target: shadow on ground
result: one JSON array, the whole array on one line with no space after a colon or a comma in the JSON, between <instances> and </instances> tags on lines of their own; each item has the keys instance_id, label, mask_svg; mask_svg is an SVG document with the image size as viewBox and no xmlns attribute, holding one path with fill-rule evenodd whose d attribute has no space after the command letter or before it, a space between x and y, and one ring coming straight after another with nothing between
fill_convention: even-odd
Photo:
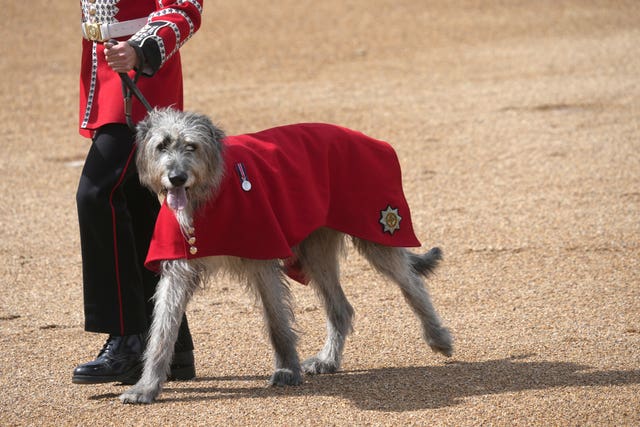
<instances>
[{"instance_id":1,"label":"shadow on ground","mask_svg":"<svg viewBox=\"0 0 640 427\"><path fill-rule=\"evenodd\" d=\"M515 358L478 362L451 362L441 366L389 368L357 371L346 371L331 375L307 376L304 385L297 387L277 388L236 386L243 382L267 381L267 376L221 377L199 378L184 388L171 388L171 382L160 397L158 402L170 402L208 400L214 401L241 398L263 398L277 396L332 396L348 399L360 409L366 410L402 412L437 408L457 405L467 397L563 387L583 387L616 386L640 383L640 370L622 371L597 371L588 366L565 362L528 362ZM116 398L116 394L93 396L93 399ZM201 386L206 382L218 382L218 386Z\"/></svg>"}]
</instances>

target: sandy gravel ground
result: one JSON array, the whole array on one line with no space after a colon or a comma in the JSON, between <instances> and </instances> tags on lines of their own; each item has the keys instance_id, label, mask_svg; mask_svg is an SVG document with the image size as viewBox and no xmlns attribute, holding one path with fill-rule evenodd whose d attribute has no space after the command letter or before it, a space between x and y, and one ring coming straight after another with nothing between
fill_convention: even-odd
<instances>
[{"instance_id":1,"label":"sandy gravel ground","mask_svg":"<svg viewBox=\"0 0 640 427\"><path fill-rule=\"evenodd\" d=\"M3 2L0 53L1 192L0 207L0 425L634 425L640 425L640 149L638 120L640 109L640 6L637 1L547 0L473 0L206 1L204 28L184 49L186 100L189 109L208 113L232 135L298 121L324 121L346 125L392 143L399 153L415 227L425 249L439 244L447 260L429 285L440 313L456 336L456 353L449 361L432 353L421 340L417 323L395 287L371 272L351 251L344 265L344 287L357 313L356 328L347 345L342 373L306 379L301 387L282 389L265 387L272 368L271 351L261 327L260 312L240 285L230 280L210 284L188 308L196 344L198 379L192 382L169 384L156 405L124 406L115 397L125 389L120 385L78 386L70 383L72 367L94 357L105 337L83 332L79 246L74 193L88 142L77 135L77 74L79 66L78 5L75 1L7 0ZM311 355L322 345L325 320L310 289L294 285L301 355Z\"/></svg>"}]
</instances>

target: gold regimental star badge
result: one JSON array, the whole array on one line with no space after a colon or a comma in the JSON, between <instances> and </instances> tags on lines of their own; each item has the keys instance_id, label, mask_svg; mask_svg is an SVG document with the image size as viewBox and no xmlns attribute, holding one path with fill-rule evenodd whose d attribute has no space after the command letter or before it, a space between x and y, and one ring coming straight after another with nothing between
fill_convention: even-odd
<instances>
[{"instance_id":1,"label":"gold regimental star badge","mask_svg":"<svg viewBox=\"0 0 640 427\"><path fill-rule=\"evenodd\" d=\"M388 232L393 235L395 231L401 228L399 224L402 219L398 212L398 209L393 209L389 204L385 210L381 211L381 217L379 221L383 226L383 232Z\"/></svg>"}]
</instances>

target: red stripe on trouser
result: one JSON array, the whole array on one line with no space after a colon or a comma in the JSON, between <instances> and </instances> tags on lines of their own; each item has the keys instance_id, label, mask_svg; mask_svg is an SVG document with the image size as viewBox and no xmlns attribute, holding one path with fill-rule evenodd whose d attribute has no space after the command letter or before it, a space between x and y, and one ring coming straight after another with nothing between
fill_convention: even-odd
<instances>
[{"instance_id":1,"label":"red stripe on trouser","mask_svg":"<svg viewBox=\"0 0 640 427\"><path fill-rule=\"evenodd\" d=\"M117 240L116 211L113 203L113 196L117 188L121 185L132 159L136 149L135 145L130 153L126 163L118 179L109 196L109 203L112 213L112 223L114 250L114 257L116 281L118 294L120 329L121 335L124 335L125 328L124 327L124 318L122 296L122 291L119 264L119 256Z\"/></svg>"}]
</instances>

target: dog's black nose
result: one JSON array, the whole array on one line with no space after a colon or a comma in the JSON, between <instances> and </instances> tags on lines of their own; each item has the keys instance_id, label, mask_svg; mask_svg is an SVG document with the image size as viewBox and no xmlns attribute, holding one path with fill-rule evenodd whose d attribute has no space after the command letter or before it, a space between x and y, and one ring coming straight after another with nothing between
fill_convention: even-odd
<instances>
[{"instance_id":1,"label":"dog's black nose","mask_svg":"<svg viewBox=\"0 0 640 427\"><path fill-rule=\"evenodd\" d=\"M175 173L169 176L169 180L171 184L177 187L184 185L188 178L186 173L180 172L182 173Z\"/></svg>"}]
</instances>

